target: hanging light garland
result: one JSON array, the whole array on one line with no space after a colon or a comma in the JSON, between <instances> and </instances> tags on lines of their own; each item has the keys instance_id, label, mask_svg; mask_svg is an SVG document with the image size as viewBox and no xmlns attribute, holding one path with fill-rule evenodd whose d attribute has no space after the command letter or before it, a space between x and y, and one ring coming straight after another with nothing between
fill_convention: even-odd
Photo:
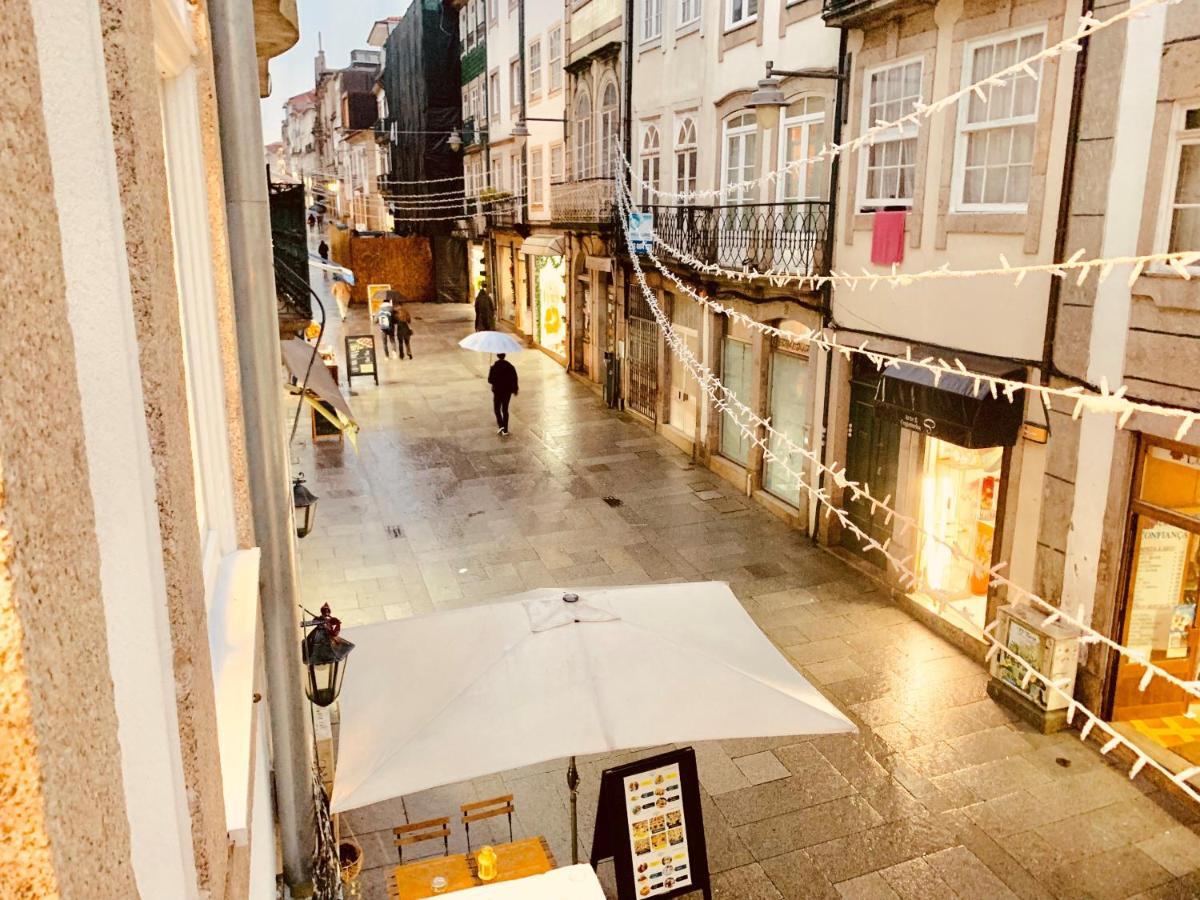
<instances>
[{"instance_id":1,"label":"hanging light garland","mask_svg":"<svg viewBox=\"0 0 1200 900\"><path fill-rule=\"evenodd\" d=\"M832 516L866 549L879 552L896 572L902 588L913 589L920 583L911 555L901 559L890 549L891 539L881 542L865 532L850 519L848 513L833 502L827 490L811 487L802 473L792 468L788 460L772 450L767 439L758 433L759 429L782 440L790 450L807 455L805 451L743 403L705 366L699 361L675 331L646 281L627 229L622 228L636 279L643 297L672 351L705 392L711 405L719 412L728 415L744 437L761 450L765 459L778 466L792 478L797 489L803 490L823 507L826 519ZM1024 671L1022 686L1027 687L1034 679L1067 703L1067 723L1073 723L1080 714L1086 719L1080 730L1080 740L1085 740L1096 730L1106 738L1100 749L1104 756L1122 746L1135 757L1128 777L1133 778L1148 766L1157 770L1194 800L1200 803L1200 794L1190 783L1191 778L1200 774L1200 765L1175 774L1153 759L1072 696L1065 685L1046 676L996 638L993 633L996 623L992 622L978 634L989 645L988 662L1002 653ZM958 618L971 632L976 629L974 623L952 604L944 593L925 585L940 613ZM617 197L618 208L624 215L628 210L624 197ZM1140 687L1144 690L1150 679L1145 676Z\"/></svg>"},{"instance_id":2,"label":"hanging light garland","mask_svg":"<svg viewBox=\"0 0 1200 900\"><path fill-rule=\"evenodd\" d=\"M855 289L865 285L869 291L882 284L895 288L931 280L950 280L989 276L1014 277L1014 286L1020 285L1027 274L1042 273L1064 279L1075 272L1075 285L1082 285L1092 272L1098 272L1098 281L1103 282L1119 267L1132 267L1128 279L1131 287L1148 266L1160 265L1168 267L1185 280L1190 280L1194 274L1188 267L1200 262L1200 251L1181 251L1134 256L1084 259L1085 249L1077 250L1068 260L1061 262L1014 266L1000 253L998 267L963 270L951 269L949 263L937 268L915 272L901 272L893 262L890 272L872 273L865 269L859 274L835 270L825 276L794 270L770 268L764 271L749 267L737 269L704 262L689 252L674 246L656 234L655 243L681 263L704 274L722 277L734 282L765 281L775 287L794 285L801 288L816 291L827 285Z\"/></svg>"}]
</instances>

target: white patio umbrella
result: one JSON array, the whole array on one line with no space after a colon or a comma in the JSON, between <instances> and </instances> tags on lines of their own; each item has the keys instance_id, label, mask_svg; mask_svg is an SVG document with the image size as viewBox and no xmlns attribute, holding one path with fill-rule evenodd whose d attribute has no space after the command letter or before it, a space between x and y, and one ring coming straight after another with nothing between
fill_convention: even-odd
<instances>
[{"instance_id":1,"label":"white patio umbrella","mask_svg":"<svg viewBox=\"0 0 1200 900\"><path fill-rule=\"evenodd\" d=\"M525 349L523 344L510 334L502 332L485 330L475 332L459 341L459 346L469 350L496 354L501 353L507 354L519 352Z\"/></svg>"},{"instance_id":2,"label":"white patio umbrella","mask_svg":"<svg viewBox=\"0 0 1200 900\"><path fill-rule=\"evenodd\" d=\"M341 728L332 810L342 812L433 787L558 758L572 757L568 778L574 802L574 756L669 743L748 737L854 732L856 727L797 672L757 627L725 583L708 582L578 590L579 600L569 604L561 590L541 589L493 603L345 630L357 647L340 698Z\"/></svg>"}]
</instances>

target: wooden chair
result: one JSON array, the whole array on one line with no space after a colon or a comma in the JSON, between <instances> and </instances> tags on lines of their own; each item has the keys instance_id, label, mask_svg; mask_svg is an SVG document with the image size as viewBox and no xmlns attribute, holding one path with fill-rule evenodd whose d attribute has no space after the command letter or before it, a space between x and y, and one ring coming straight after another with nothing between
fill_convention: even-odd
<instances>
[{"instance_id":1,"label":"wooden chair","mask_svg":"<svg viewBox=\"0 0 1200 900\"><path fill-rule=\"evenodd\" d=\"M514 811L513 796L511 794L463 805L460 807L462 815L461 820L466 834L468 855L471 851L470 832L470 823L502 815L507 815L511 843L513 839L512 820L512 815Z\"/></svg>"},{"instance_id":2,"label":"wooden chair","mask_svg":"<svg viewBox=\"0 0 1200 900\"><path fill-rule=\"evenodd\" d=\"M403 846L441 838L444 846L443 854L448 856L449 817L442 817L393 828L394 843L398 851L400 862L403 863Z\"/></svg>"}]
</instances>

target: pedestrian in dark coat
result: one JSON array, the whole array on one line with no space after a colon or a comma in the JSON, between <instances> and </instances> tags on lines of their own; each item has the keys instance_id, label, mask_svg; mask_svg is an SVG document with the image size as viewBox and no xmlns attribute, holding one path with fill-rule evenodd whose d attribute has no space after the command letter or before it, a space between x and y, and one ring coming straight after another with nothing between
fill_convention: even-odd
<instances>
[{"instance_id":1,"label":"pedestrian in dark coat","mask_svg":"<svg viewBox=\"0 0 1200 900\"><path fill-rule=\"evenodd\" d=\"M329 246L323 239L318 246L318 254L323 261L328 261L329 255Z\"/></svg>"},{"instance_id":2,"label":"pedestrian in dark coat","mask_svg":"<svg viewBox=\"0 0 1200 900\"><path fill-rule=\"evenodd\" d=\"M485 287L481 287L475 299L475 331L495 330L495 310L493 302Z\"/></svg>"},{"instance_id":3,"label":"pedestrian in dark coat","mask_svg":"<svg viewBox=\"0 0 1200 900\"><path fill-rule=\"evenodd\" d=\"M505 359L505 354L500 353L489 370L488 383L492 386L494 405L494 411L500 435L508 435L509 415L509 405L511 398L519 393L518 376L514 366Z\"/></svg>"}]
</instances>

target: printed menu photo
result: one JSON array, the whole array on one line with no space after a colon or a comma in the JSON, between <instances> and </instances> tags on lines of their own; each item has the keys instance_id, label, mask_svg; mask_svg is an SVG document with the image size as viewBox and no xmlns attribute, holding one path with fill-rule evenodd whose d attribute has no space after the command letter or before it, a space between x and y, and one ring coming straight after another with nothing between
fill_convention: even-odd
<instances>
[{"instance_id":1,"label":"printed menu photo","mask_svg":"<svg viewBox=\"0 0 1200 900\"><path fill-rule=\"evenodd\" d=\"M689 885L692 879L690 866L679 763L672 764L624 778L629 838L633 849L632 860L637 897L641 898L664 895Z\"/></svg>"}]
</instances>

